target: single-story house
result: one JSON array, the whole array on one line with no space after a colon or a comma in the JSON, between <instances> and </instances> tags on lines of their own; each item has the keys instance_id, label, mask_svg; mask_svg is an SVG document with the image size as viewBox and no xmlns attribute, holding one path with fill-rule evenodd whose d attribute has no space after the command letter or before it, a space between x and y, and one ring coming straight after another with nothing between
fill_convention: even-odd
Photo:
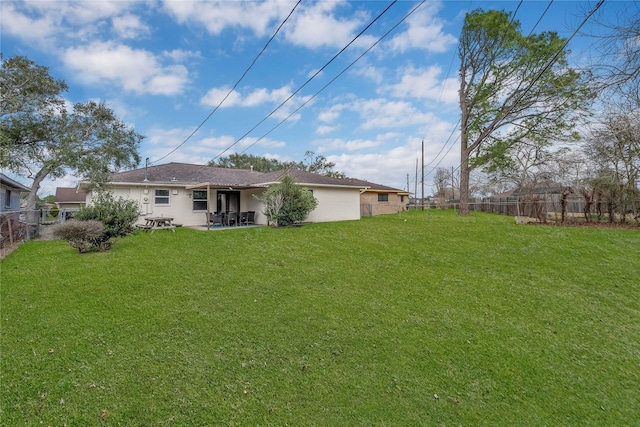
<instances>
[{"instance_id":1,"label":"single-story house","mask_svg":"<svg viewBox=\"0 0 640 427\"><path fill-rule=\"evenodd\" d=\"M363 190L360 195L361 216L374 216L384 214L394 214L405 210L409 200L410 192L378 184L363 180L348 178L347 181L354 185L360 186Z\"/></svg>"},{"instance_id":2,"label":"single-story house","mask_svg":"<svg viewBox=\"0 0 640 427\"><path fill-rule=\"evenodd\" d=\"M21 203L20 192L29 192L30 188L12 179L1 173L0 174L0 211L16 211L20 209Z\"/></svg>"},{"instance_id":3,"label":"single-story house","mask_svg":"<svg viewBox=\"0 0 640 427\"><path fill-rule=\"evenodd\" d=\"M210 213L217 212L229 212L254 211L256 224L266 224L267 220L262 211L262 203L254 197L262 194L268 187L280 183L283 174L290 174L298 184L312 191L314 196L318 201L318 205L306 219L311 222L324 222L360 219L361 195L371 188L370 183L364 185L362 181L334 178L297 170L282 171L263 173L251 170L223 168L181 163L170 163L111 174L109 188L115 196L138 201L141 207L141 222L146 217L173 217L175 222L188 226L205 225ZM86 182L79 185L79 191L88 191L87 204L91 204L92 194Z\"/></svg>"},{"instance_id":4,"label":"single-story house","mask_svg":"<svg viewBox=\"0 0 640 427\"><path fill-rule=\"evenodd\" d=\"M86 205L86 201L87 193L84 191L80 191L73 187L57 187L56 190L54 201L56 205L59 209L70 209L75 210Z\"/></svg>"}]
</instances>

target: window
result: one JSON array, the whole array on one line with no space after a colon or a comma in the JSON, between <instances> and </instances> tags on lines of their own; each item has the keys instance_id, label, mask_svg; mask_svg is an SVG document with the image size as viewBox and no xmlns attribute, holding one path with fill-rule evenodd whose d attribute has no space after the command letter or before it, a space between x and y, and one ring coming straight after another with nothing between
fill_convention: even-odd
<instances>
[{"instance_id":1,"label":"window","mask_svg":"<svg viewBox=\"0 0 640 427\"><path fill-rule=\"evenodd\" d=\"M389 201L389 197L388 193L379 193L378 196L378 202L387 202Z\"/></svg>"},{"instance_id":2,"label":"window","mask_svg":"<svg viewBox=\"0 0 640 427\"><path fill-rule=\"evenodd\" d=\"M193 193L193 210L196 211L202 211L207 210L207 191L205 190L194 190Z\"/></svg>"},{"instance_id":3,"label":"window","mask_svg":"<svg viewBox=\"0 0 640 427\"><path fill-rule=\"evenodd\" d=\"M169 190L165 190L157 189L155 191L155 198L154 203L157 205L168 205L169 203Z\"/></svg>"},{"instance_id":4,"label":"window","mask_svg":"<svg viewBox=\"0 0 640 427\"><path fill-rule=\"evenodd\" d=\"M4 199L5 208L10 208L11 206L11 190L9 189L5 189L5 201Z\"/></svg>"},{"instance_id":5,"label":"window","mask_svg":"<svg viewBox=\"0 0 640 427\"><path fill-rule=\"evenodd\" d=\"M403 203L404 203L404 200L405 196L401 195L400 198L401 199L400 202Z\"/></svg>"}]
</instances>

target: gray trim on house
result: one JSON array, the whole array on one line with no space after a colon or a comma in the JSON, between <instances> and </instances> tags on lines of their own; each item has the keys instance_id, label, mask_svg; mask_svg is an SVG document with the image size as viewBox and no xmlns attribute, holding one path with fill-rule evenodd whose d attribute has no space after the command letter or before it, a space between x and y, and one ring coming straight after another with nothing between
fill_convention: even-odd
<instances>
[{"instance_id":1,"label":"gray trim on house","mask_svg":"<svg viewBox=\"0 0 640 427\"><path fill-rule=\"evenodd\" d=\"M1 173L0 174L0 185L14 189L24 192L30 192L31 190L30 188L16 181Z\"/></svg>"}]
</instances>

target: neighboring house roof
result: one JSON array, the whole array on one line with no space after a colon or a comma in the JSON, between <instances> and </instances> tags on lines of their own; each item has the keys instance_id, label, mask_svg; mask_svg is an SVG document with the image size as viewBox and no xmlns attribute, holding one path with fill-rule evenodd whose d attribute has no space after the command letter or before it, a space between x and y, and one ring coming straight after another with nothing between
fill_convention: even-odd
<instances>
[{"instance_id":1,"label":"neighboring house roof","mask_svg":"<svg viewBox=\"0 0 640 427\"><path fill-rule=\"evenodd\" d=\"M491 197L502 198L510 197L513 196L513 195L516 190L514 189L510 189L510 190L500 193L493 194Z\"/></svg>"},{"instance_id":2,"label":"neighboring house roof","mask_svg":"<svg viewBox=\"0 0 640 427\"><path fill-rule=\"evenodd\" d=\"M76 187L56 187L55 199L54 199L56 203L85 203L86 199L87 193L82 191L76 190Z\"/></svg>"},{"instance_id":3,"label":"neighboring house roof","mask_svg":"<svg viewBox=\"0 0 640 427\"><path fill-rule=\"evenodd\" d=\"M17 190L27 192L31 191L30 188L16 181L1 173L0 174L0 185Z\"/></svg>"},{"instance_id":4,"label":"neighboring house roof","mask_svg":"<svg viewBox=\"0 0 640 427\"><path fill-rule=\"evenodd\" d=\"M513 191L512 195L515 196L537 194L558 194L562 193L562 192L565 187L559 185L557 186L538 186L531 188L532 187L526 188L518 188Z\"/></svg>"}]
</instances>

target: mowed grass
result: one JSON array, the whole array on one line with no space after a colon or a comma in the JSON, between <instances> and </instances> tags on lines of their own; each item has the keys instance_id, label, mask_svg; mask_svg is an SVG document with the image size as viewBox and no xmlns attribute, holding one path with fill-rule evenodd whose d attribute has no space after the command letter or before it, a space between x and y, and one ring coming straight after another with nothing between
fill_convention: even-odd
<instances>
[{"instance_id":1,"label":"mowed grass","mask_svg":"<svg viewBox=\"0 0 640 427\"><path fill-rule=\"evenodd\" d=\"M640 231L514 225L513 218L483 214L467 217L436 210L285 229L253 228L208 232L184 229L143 233L118 241L110 252L79 255L63 241L27 242L0 264L2 389L0 403L1 425L196 425L277 426L546 425L638 425L640 421Z\"/></svg>"}]
</instances>

